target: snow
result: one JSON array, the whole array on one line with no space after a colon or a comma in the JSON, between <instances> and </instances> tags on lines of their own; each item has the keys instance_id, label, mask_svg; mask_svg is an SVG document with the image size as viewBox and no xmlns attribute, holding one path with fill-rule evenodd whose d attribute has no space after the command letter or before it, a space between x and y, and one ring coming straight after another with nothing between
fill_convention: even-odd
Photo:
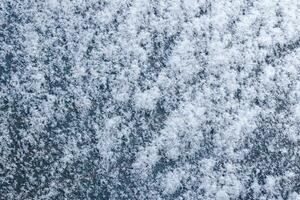
<instances>
[{"instance_id":1,"label":"snow","mask_svg":"<svg viewBox=\"0 0 300 200\"><path fill-rule=\"evenodd\" d=\"M228 200L231 198L229 196L225 191L221 190L217 192L216 196L216 200Z\"/></svg>"},{"instance_id":2,"label":"snow","mask_svg":"<svg viewBox=\"0 0 300 200\"><path fill-rule=\"evenodd\" d=\"M49 0L39 1L1 0L0 6L0 199L147 199L288 199L293 200L300 199L299 179L300 101L300 3L294 0L166 0L162 1L144 0Z\"/></svg>"},{"instance_id":3,"label":"snow","mask_svg":"<svg viewBox=\"0 0 300 200\"><path fill-rule=\"evenodd\" d=\"M184 176L184 172L180 171L171 171L173 172L168 172L165 177L163 181L162 187L163 185L164 189L164 193L171 194L175 192L180 187L181 183L180 183L183 176Z\"/></svg>"},{"instance_id":4,"label":"snow","mask_svg":"<svg viewBox=\"0 0 300 200\"><path fill-rule=\"evenodd\" d=\"M297 106L296 104L295 111L295 116L298 118L300 118L300 104L298 104Z\"/></svg>"},{"instance_id":5,"label":"snow","mask_svg":"<svg viewBox=\"0 0 300 200\"><path fill-rule=\"evenodd\" d=\"M157 101L158 100L160 96L160 92L159 88L155 87L152 88L147 90L143 92L137 92L136 97L135 95L135 100L137 108L147 109L152 110L155 108Z\"/></svg>"}]
</instances>

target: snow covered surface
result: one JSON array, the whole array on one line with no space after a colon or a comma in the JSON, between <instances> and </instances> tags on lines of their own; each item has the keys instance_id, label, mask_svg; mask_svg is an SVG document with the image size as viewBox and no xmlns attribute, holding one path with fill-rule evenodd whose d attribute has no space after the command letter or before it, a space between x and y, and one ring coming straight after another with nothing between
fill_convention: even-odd
<instances>
[{"instance_id":1,"label":"snow covered surface","mask_svg":"<svg viewBox=\"0 0 300 200\"><path fill-rule=\"evenodd\" d=\"M295 0L46 0L0 0L0 200L58 200L62 199L119 200L199 199L212 200L247 199L265 199L300 200L300 1Z\"/></svg>"}]
</instances>

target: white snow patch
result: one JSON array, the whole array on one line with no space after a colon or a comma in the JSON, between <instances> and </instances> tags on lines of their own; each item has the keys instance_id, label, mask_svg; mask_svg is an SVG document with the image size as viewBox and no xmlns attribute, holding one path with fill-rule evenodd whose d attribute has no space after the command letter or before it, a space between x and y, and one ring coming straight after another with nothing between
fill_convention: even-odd
<instances>
[{"instance_id":1,"label":"white snow patch","mask_svg":"<svg viewBox=\"0 0 300 200\"><path fill-rule=\"evenodd\" d=\"M160 157L158 154L158 148L154 145L150 146L149 146L142 150L138 153L136 161L133 164L133 168L137 170L139 173L140 177L145 178L147 177L149 172L151 172L151 169L160 158Z\"/></svg>"},{"instance_id":2,"label":"white snow patch","mask_svg":"<svg viewBox=\"0 0 300 200\"><path fill-rule=\"evenodd\" d=\"M162 183L162 187L164 188L164 193L167 194L171 194L175 192L181 185L181 181L184 175L184 171L180 170L175 170L167 173Z\"/></svg>"},{"instance_id":3,"label":"white snow patch","mask_svg":"<svg viewBox=\"0 0 300 200\"><path fill-rule=\"evenodd\" d=\"M229 200L230 198L228 194L223 190L219 190L216 194L216 200Z\"/></svg>"},{"instance_id":4,"label":"white snow patch","mask_svg":"<svg viewBox=\"0 0 300 200\"><path fill-rule=\"evenodd\" d=\"M158 100L160 96L160 92L159 88L155 86L155 87L152 88L143 92L138 92L135 97L135 102L137 107L139 108L151 110L155 108L157 101Z\"/></svg>"},{"instance_id":5,"label":"white snow patch","mask_svg":"<svg viewBox=\"0 0 300 200\"><path fill-rule=\"evenodd\" d=\"M300 194L296 193L298 192L294 192L290 195L288 200L300 200Z\"/></svg>"},{"instance_id":6,"label":"white snow patch","mask_svg":"<svg viewBox=\"0 0 300 200\"><path fill-rule=\"evenodd\" d=\"M265 74L265 76L269 79L270 79L274 78L275 72L274 66L273 68L271 65L267 65L264 70Z\"/></svg>"},{"instance_id":7,"label":"white snow patch","mask_svg":"<svg viewBox=\"0 0 300 200\"><path fill-rule=\"evenodd\" d=\"M60 5L59 4L58 0L48 0L47 2L50 7L53 8L55 8Z\"/></svg>"},{"instance_id":8,"label":"white snow patch","mask_svg":"<svg viewBox=\"0 0 300 200\"><path fill-rule=\"evenodd\" d=\"M300 104L299 104L295 106L295 111L294 109L295 115L296 117L300 119Z\"/></svg>"}]
</instances>

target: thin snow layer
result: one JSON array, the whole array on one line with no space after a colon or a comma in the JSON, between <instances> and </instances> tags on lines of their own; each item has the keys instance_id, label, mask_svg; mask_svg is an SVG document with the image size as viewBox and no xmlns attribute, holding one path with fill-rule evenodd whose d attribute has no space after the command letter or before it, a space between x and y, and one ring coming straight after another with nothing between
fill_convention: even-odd
<instances>
[{"instance_id":1,"label":"thin snow layer","mask_svg":"<svg viewBox=\"0 0 300 200\"><path fill-rule=\"evenodd\" d=\"M161 199L180 200L280 199L285 200L300 200L300 1L295 0L77 0L0 0L0 200L83 200L157 200Z\"/></svg>"}]
</instances>

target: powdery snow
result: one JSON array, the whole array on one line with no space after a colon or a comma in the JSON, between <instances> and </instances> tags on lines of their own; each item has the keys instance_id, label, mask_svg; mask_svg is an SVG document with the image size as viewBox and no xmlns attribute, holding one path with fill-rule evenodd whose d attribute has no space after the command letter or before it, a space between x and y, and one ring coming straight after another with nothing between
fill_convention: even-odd
<instances>
[{"instance_id":1,"label":"powdery snow","mask_svg":"<svg viewBox=\"0 0 300 200\"><path fill-rule=\"evenodd\" d=\"M300 2L296 0L125 0L46 0L42 1L26 0L1 0L0 8L0 200L58 199L122 200L197 199L213 200L246 199L270 199L295 200L300 199L300 156L299 152L300 128Z\"/></svg>"}]
</instances>

